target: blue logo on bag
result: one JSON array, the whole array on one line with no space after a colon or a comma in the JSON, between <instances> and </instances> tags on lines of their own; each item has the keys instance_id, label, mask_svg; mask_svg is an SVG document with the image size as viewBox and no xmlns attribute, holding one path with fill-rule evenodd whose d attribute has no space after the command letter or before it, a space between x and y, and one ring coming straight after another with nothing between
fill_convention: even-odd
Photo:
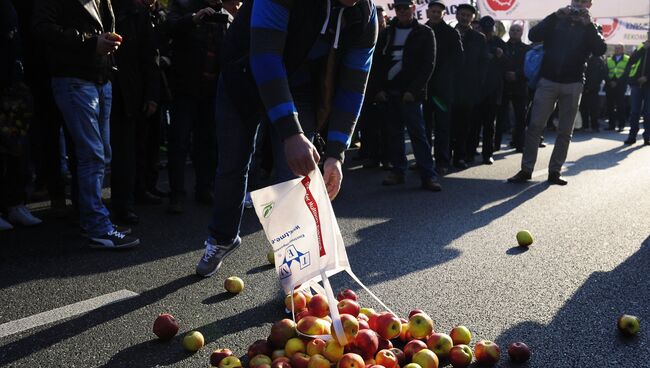
<instances>
[{"instance_id":1,"label":"blue logo on bag","mask_svg":"<svg viewBox=\"0 0 650 368\"><path fill-rule=\"evenodd\" d=\"M283 263L279 266L279 275L280 279L286 278L292 275L291 268L292 263L296 262L302 270L310 265L310 252L305 252L305 253L298 251L293 244L286 247L285 251L285 255Z\"/></svg>"}]
</instances>

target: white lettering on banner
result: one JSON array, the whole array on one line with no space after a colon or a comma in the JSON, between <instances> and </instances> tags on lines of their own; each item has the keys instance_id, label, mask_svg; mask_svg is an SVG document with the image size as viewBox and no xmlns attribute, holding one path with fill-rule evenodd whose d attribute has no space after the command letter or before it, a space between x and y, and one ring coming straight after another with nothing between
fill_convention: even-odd
<instances>
[{"instance_id":1,"label":"white lettering on banner","mask_svg":"<svg viewBox=\"0 0 650 368\"><path fill-rule=\"evenodd\" d=\"M469 4L471 0L444 0L443 2L446 8L446 13L443 19L448 22L455 20L458 5L463 4ZM421 23L426 23L428 20L427 14L428 2L427 0L416 0L416 7L415 18ZM387 15L392 18L396 15L394 9L394 0L375 0L375 4L379 6L381 5L387 11Z\"/></svg>"},{"instance_id":2,"label":"white lettering on banner","mask_svg":"<svg viewBox=\"0 0 650 368\"><path fill-rule=\"evenodd\" d=\"M597 18L593 20L602 26L603 30L603 36L608 44L619 44L636 46L646 40L647 40L647 33L650 26L650 22L648 18L638 17L630 17L626 18Z\"/></svg>"}]
</instances>

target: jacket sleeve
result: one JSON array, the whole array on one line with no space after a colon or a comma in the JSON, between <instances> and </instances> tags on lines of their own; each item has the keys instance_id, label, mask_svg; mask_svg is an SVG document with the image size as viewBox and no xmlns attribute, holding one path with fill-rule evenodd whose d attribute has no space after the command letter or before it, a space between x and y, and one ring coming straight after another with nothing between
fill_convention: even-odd
<instances>
[{"instance_id":1,"label":"jacket sleeve","mask_svg":"<svg viewBox=\"0 0 650 368\"><path fill-rule=\"evenodd\" d=\"M339 68L339 73L337 77L337 88L334 94L332 109L329 119L328 141L326 153L327 158L333 158L343 161L345 151L348 147L363 103L366 85L372 62L372 58L377 39L378 27L376 10L373 2L368 2L370 8L370 16L364 30L344 51Z\"/></svg>"},{"instance_id":2,"label":"jacket sleeve","mask_svg":"<svg viewBox=\"0 0 650 368\"><path fill-rule=\"evenodd\" d=\"M97 35L84 35L76 29L72 28L65 28L58 23L58 19L62 16L64 10L61 0L37 0L35 6L32 25L32 30L35 38L54 48L62 48L77 51L82 51L91 54L96 53L97 41Z\"/></svg>"},{"instance_id":3,"label":"jacket sleeve","mask_svg":"<svg viewBox=\"0 0 650 368\"><path fill-rule=\"evenodd\" d=\"M156 58L158 54L154 40L154 28L149 11L143 10L139 15L139 31L142 42L139 49L139 56L141 67L143 73L144 91L143 101L150 101L159 102L160 98L160 79L159 68L156 62Z\"/></svg>"},{"instance_id":4,"label":"jacket sleeve","mask_svg":"<svg viewBox=\"0 0 650 368\"><path fill-rule=\"evenodd\" d=\"M413 79L407 88L407 91L417 98L418 94L425 88L433 72L435 66L436 52L436 45L434 33L429 27L423 26L422 31L423 36L422 43L417 46L423 49L423 58L418 61L418 69L414 75Z\"/></svg>"},{"instance_id":5,"label":"jacket sleeve","mask_svg":"<svg viewBox=\"0 0 650 368\"><path fill-rule=\"evenodd\" d=\"M598 31L594 23L590 23L592 24L587 25L588 35L588 40L589 50L591 50L592 54L596 56L601 56L605 54L607 50L607 46L603 37Z\"/></svg>"},{"instance_id":6,"label":"jacket sleeve","mask_svg":"<svg viewBox=\"0 0 650 368\"><path fill-rule=\"evenodd\" d=\"M184 33L189 31L196 26L193 20L193 13L189 11L179 3L181 2L176 0L171 2L169 10L167 17L166 27L169 32L172 36L179 33Z\"/></svg>"},{"instance_id":7,"label":"jacket sleeve","mask_svg":"<svg viewBox=\"0 0 650 368\"><path fill-rule=\"evenodd\" d=\"M530 29L528 37L529 37L530 41L535 42L543 42L546 40L548 32L552 30L554 24L558 16L554 13L547 17L535 26Z\"/></svg>"}]
</instances>

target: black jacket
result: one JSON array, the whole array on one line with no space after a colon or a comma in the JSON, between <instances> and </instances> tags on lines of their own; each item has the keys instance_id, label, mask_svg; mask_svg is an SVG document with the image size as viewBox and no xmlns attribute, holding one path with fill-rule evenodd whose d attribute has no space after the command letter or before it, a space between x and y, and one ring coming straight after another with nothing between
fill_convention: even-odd
<instances>
[{"instance_id":1,"label":"black jacket","mask_svg":"<svg viewBox=\"0 0 650 368\"><path fill-rule=\"evenodd\" d=\"M426 23L434 32L436 43L436 63L434 71L428 85L428 93L430 97L434 96L442 99L445 103L449 104L453 102L454 75L459 71L463 58L463 47L461 42L459 33L452 27L443 21L437 24L434 24L430 22Z\"/></svg>"},{"instance_id":2,"label":"black jacket","mask_svg":"<svg viewBox=\"0 0 650 368\"><path fill-rule=\"evenodd\" d=\"M606 52L607 47L603 38L598 32L595 25L591 23L586 24L580 19L564 15L561 11L550 15L530 30L529 39L534 42L544 42L544 48L545 52L540 75L541 77L557 83L569 83L584 82L584 75L587 59L590 55L601 56Z\"/></svg>"},{"instance_id":3,"label":"black jacket","mask_svg":"<svg viewBox=\"0 0 650 368\"><path fill-rule=\"evenodd\" d=\"M158 102L160 86L157 66L155 62L156 52L153 41L153 26L151 22L149 10L131 0L114 0L113 5L116 22L116 30L123 38L123 42L115 54L116 65L118 70L115 76L115 87L120 88L124 110L128 116L136 117L145 101L151 101Z\"/></svg>"},{"instance_id":4,"label":"black jacket","mask_svg":"<svg viewBox=\"0 0 650 368\"><path fill-rule=\"evenodd\" d=\"M530 45L520 42L515 43L510 39L506 44L506 49L504 50L507 60L506 72L515 72L515 81L505 81L505 93L517 96L526 96L528 92L527 80L524 73L525 55L531 49Z\"/></svg>"},{"instance_id":5,"label":"black jacket","mask_svg":"<svg viewBox=\"0 0 650 368\"><path fill-rule=\"evenodd\" d=\"M102 84L109 82L112 64L112 56L100 55L96 54L97 37L106 32L114 32L114 15L108 0L102 0L98 13L93 1L79 0L38 0L36 4L32 27L35 38L45 43L48 47L51 71L52 77L72 77Z\"/></svg>"},{"instance_id":6,"label":"black jacket","mask_svg":"<svg viewBox=\"0 0 650 368\"><path fill-rule=\"evenodd\" d=\"M600 89L601 84L606 78L608 74L608 70L606 65L602 57L592 55L587 62L587 66L585 74L585 78L584 93L598 93Z\"/></svg>"},{"instance_id":7,"label":"black jacket","mask_svg":"<svg viewBox=\"0 0 650 368\"><path fill-rule=\"evenodd\" d=\"M487 43L484 35L471 29L460 35L464 50L463 61L455 79L455 97L454 102L460 106L476 105L483 95L481 91L484 85L487 67L488 55Z\"/></svg>"},{"instance_id":8,"label":"black jacket","mask_svg":"<svg viewBox=\"0 0 650 368\"><path fill-rule=\"evenodd\" d=\"M392 63L392 47L395 34L397 19L393 19L388 25L385 36L386 37L378 41L377 48L381 51L376 61L381 85L384 90L388 88L397 89L400 93L409 92L418 100L423 100L426 96L427 85L435 67L436 59L436 44L433 32L428 26L420 24L414 19L412 23L413 28L406 39L402 56L402 68L400 72L389 85L388 76L388 72Z\"/></svg>"},{"instance_id":9,"label":"black jacket","mask_svg":"<svg viewBox=\"0 0 650 368\"><path fill-rule=\"evenodd\" d=\"M20 41L18 29L18 18L12 3L8 0L0 0L0 90L10 86L14 83L22 79L22 72L20 52Z\"/></svg>"},{"instance_id":10,"label":"black jacket","mask_svg":"<svg viewBox=\"0 0 650 368\"><path fill-rule=\"evenodd\" d=\"M506 44L501 38L494 36L489 40L487 40L488 50L488 56L485 79L482 90L483 92L483 98L491 98L500 103L503 94L505 73L508 63L508 57L506 53ZM503 55L501 57L497 57L497 48L499 48L503 51Z\"/></svg>"},{"instance_id":11,"label":"black jacket","mask_svg":"<svg viewBox=\"0 0 650 368\"><path fill-rule=\"evenodd\" d=\"M641 47L634 52L631 56L627 66L624 72L623 78L625 82L631 85L635 85L639 84L637 80L642 76L650 77L650 62L644 62L645 59L649 54L645 47ZM635 75L630 75L632 71L632 67L637 63L640 63L637 69ZM647 81L645 85L646 87L650 85ZM645 69L642 68L645 66Z\"/></svg>"}]
</instances>

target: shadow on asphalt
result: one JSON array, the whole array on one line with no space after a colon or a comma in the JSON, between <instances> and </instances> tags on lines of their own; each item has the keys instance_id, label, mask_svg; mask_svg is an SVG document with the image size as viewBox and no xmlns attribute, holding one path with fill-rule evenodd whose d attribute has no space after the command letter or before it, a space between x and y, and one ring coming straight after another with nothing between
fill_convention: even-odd
<instances>
[{"instance_id":1,"label":"shadow on asphalt","mask_svg":"<svg viewBox=\"0 0 650 368\"><path fill-rule=\"evenodd\" d=\"M519 255L529 251L529 248L528 247L520 246L514 246L506 251L506 254L511 255Z\"/></svg>"},{"instance_id":2,"label":"shadow on asphalt","mask_svg":"<svg viewBox=\"0 0 650 368\"><path fill-rule=\"evenodd\" d=\"M203 300L202 303L206 305L215 304L226 300L231 299L237 295L227 292L221 292L221 293L211 296Z\"/></svg>"},{"instance_id":3,"label":"shadow on asphalt","mask_svg":"<svg viewBox=\"0 0 650 368\"><path fill-rule=\"evenodd\" d=\"M594 272L559 311L548 325L530 321L519 324L503 333L496 341L504 353L510 343L523 340L531 349L532 353L531 363L536 366L573 367L647 367L647 358L650 353L650 341L647 328L643 323L650 320L650 243L650 236L641 245L639 250L610 272ZM636 337L628 338L621 335L616 327L617 319L621 314L630 314L639 317L641 321L641 333Z\"/></svg>"},{"instance_id":4,"label":"shadow on asphalt","mask_svg":"<svg viewBox=\"0 0 650 368\"><path fill-rule=\"evenodd\" d=\"M621 144L621 145L609 150L590 155L584 156L573 162L573 165L567 168L563 173L564 176L575 176L585 171L594 170L605 170L616 166L631 154L639 149L644 148L644 145L626 146Z\"/></svg>"}]
</instances>

